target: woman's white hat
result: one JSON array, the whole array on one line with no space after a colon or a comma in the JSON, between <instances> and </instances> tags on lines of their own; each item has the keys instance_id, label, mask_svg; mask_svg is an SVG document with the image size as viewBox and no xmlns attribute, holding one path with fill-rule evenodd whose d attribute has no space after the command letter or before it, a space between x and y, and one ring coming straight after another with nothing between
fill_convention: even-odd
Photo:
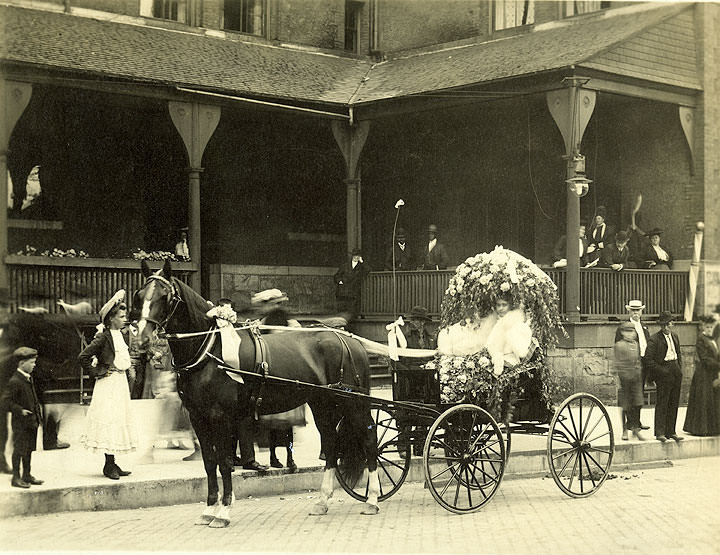
<instances>
[{"instance_id":1,"label":"woman's white hat","mask_svg":"<svg viewBox=\"0 0 720 555\"><path fill-rule=\"evenodd\" d=\"M101 323L110 311L116 306L124 301L126 293L124 289L120 289L115 293L109 301L102 306L99 312Z\"/></svg>"},{"instance_id":2,"label":"woman's white hat","mask_svg":"<svg viewBox=\"0 0 720 555\"><path fill-rule=\"evenodd\" d=\"M251 301L254 305L266 302L271 303L278 303L287 301L288 297L282 292L278 289L268 289L253 295Z\"/></svg>"}]
</instances>

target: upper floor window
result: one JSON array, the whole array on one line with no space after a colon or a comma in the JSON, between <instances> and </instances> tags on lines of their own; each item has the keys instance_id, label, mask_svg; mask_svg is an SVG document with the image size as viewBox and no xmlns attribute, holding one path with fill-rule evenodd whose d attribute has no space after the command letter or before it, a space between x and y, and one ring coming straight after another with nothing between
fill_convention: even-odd
<instances>
[{"instance_id":1,"label":"upper floor window","mask_svg":"<svg viewBox=\"0 0 720 555\"><path fill-rule=\"evenodd\" d=\"M596 11L610 7L610 1L606 0L566 0L566 16L571 16Z\"/></svg>"},{"instance_id":2,"label":"upper floor window","mask_svg":"<svg viewBox=\"0 0 720 555\"><path fill-rule=\"evenodd\" d=\"M265 5L265 0L224 0L222 28L260 36L264 35Z\"/></svg>"},{"instance_id":3,"label":"upper floor window","mask_svg":"<svg viewBox=\"0 0 720 555\"><path fill-rule=\"evenodd\" d=\"M177 21L183 23L188 23L189 17L189 0L140 0L140 15L142 16Z\"/></svg>"},{"instance_id":4,"label":"upper floor window","mask_svg":"<svg viewBox=\"0 0 720 555\"><path fill-rule=\"evenodd\" d=\"M345 24L344 47L346 51L357 53L359 45L359 33L360 17L363 6L363 2L350 0L346 0L345 5Z\"/></svg>"},{"instance_id":5,"label":"upper floor window","mask_svg":"<svg viewBox=\"0 0 720 555\"><path fill-rule=\"evenodd\" d=\"M534 23L534 0L496 0L494 4L494 29L498 30L510 28Z\"/></svg>"}]
</instances>

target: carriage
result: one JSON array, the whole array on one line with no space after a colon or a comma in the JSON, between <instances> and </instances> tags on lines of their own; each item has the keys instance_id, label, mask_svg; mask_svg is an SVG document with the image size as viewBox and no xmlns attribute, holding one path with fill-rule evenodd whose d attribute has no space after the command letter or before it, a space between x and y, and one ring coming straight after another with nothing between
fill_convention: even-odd
<instances>
[{"instance_id":1,"label":"carriage","mask_svg":"<svg viewBox=\"0 0 720 555\"><path fill-rule=\"evenodd\" d=\"M326 465L319 497L310 514L326 515L335 479L352 497L365 502L363 514L377 514L379 502L394 495L411 472L411 455L422 453L423 475L432 495L443 508L456 513L474 512L488 503L497 492L506 469L513 434L547 435L547 469L560 489L571 497L585 497L597 491L607 477L614 451L613 429L607 410L596 397L583 393L574 394L551 411L545 353L560 322L554 285L535 265L514 253L499 248L483 258L480 254L460 265L444 300L441 325L450 326L471 313L488 315L501 295L520 302L524 325L532 331L533 347L507 369L493 374L496 351L490 340L481 351L467 356L412 349L401 354L426 358L393 363L393 399L370 396L368 352L389 353L389 347L331 327L291 329L250 323L232 326L207 321L207 301L173 276L169 263L153 274L144 263L145 286L134 295L133 306L139 311L138 336L146 341L159 331L169 340L178 378L178 387L200 441L208 477L207 507L196 523L227 527L232 500L232 444L228 435L235 419L254 410L256 414L275 414L308 403L321 436ZM218 468L224 482L221 506L216 472ZM263 336L261 328L272 328L284 332ZM235 364L229 365L225 351L230 345ZM503 326L493 325L489 338ZM457 377L454 391L449 375Z\"/></svg>"}]
</instances>

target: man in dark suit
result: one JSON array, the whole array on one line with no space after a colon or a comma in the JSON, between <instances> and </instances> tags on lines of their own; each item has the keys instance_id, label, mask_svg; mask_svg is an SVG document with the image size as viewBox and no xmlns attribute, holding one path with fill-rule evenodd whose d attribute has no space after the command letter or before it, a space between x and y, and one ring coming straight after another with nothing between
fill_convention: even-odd
<instances>
[{"instance_id":1,"label":"man in dark suit","mask_svg":"<svg viewBox=\"0 0 720 555\"><path fill-rule=\"evenodd\" d=\"M671 331L672 325L672 313L665 311L660 314L658 322L661 327L660 331L652 335L648 341L646 356L650 379L654 380L657 386L657 399L654 425L656 438L662 442L672 439L679 442L685 438L676 434L675 430L679 401L682 376L682 362L678 335Z\"/></svg>"},{"instance_id":2,"label":"man in dark suit","mask_svg":"<svg viewBox=\"0 0 720 555\"><path fill-rule=\"evenodd\" d=\"M598 265L599 267L610 268L616 271L619 271L627 267L630 256L629 250L627 246L628 238L626 231L618 231L615 235L615 243L611 245L606 246L601 252L600 260Z\"/></svg>"},{"instance_id":3,"label":"man in dark suit","mask_svg":"<svg viewBox=\"0 0 720 555\"><path fill-rule=\"evenodd\" d=\"M424 247L422 269L429 270L441 270L446 268L448 264L448 257L444 246L437 238L438 230L436 225L432 224L428 228L427 232L428 236L428 241Z\"/></svg>"},{"instance_id":4,"label":"man in dark suit","mask_svg":"<svg viewBox=\"0 0 720 555\"><path fill-rule=\"evenodd\" d=\"M642 312L646 306L639 300L630 300L625 307L629 314L629 320L633 325L638 336L638 340L641 359L641 376L643 393L648 371L648 367L646 357L646 351L648 342L650 337L650 333L648 327L643 324L641 320ZM617 327L615 337L615 343L622 339L621 326ZM641 429L649 430L649 426L641 425Z\"/></svg>"},{"instance_id":5,"label":"man in dark suit","mask_svg":"<svg viewBox=\"0 0 720 555\"><path fill-rule=\"evenodd\" d=\"M334 279L336 286L336 298L338 311L351 313L352 317L356 316L359 312L360 308L360 292L362 280L369 273L369 269L364 263L361 250L356 248L352 251L350 262L343 263L335 274Z\"/></svg>"},{"instance_id":6,"label":"man in dark suit","mask_svg":"<svg viewBox=\"0 0 720 555\"><path fill-rule=\"evenodd\" d=\"M37 358L37 350L26 347L20 347L13 352L18 368L8 382L6 391L3 397L4 404L12 414L13 445L12 464L13 475L11 481L12 486L26 489L33 485L40 485L44 482L31 475L31 455L35 448L38 429L41 419L41 410L39 401L34 388L32 376ZM20 464L22 460L23 472L21 478L20 471Z\"/></svg>"},{"instance_id":7,"label":"man in dark suit","mask_svg":"<svg viewBox=\"0 0 720 555\"><path fill-rule=\"evenodd\" d=\"M395 235L395 242L392 248L388 252L385 261L384 270L393 270L393 254L395 269L399 271L406 271L413 270L411 252L406 243L406 235L403 228L398 228Z\"/></svg>"},{"instance_id":8,"label":"man in dark suit","mask_svg":"<svg viewBox=\"0 0 720 555\"><path fill-rule=\"evenodd\" d=\"M565 267L567 264L566 254L567 254L567 235L562 235L555 245L553 253L554 267ZM588 263L588 241L586 237L586 226L582 221L578 229L578 242L580 265L582 267Z\"/></svg>"}]
</instances>

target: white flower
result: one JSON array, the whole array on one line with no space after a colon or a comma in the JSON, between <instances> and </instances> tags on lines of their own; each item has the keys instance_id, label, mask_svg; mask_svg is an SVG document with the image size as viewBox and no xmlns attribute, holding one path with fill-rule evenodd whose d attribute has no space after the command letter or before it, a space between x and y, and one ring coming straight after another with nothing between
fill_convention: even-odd
<instances>
[{"instance_id":1,"label":"white flower","mask_svg":"<svg viewBox=\"0 0 720 555\"><path fill-rule=\"evenodd\" d=\"M536 283L534 279L530 278L525 281L526 286L531 287L533 287Z\"/></svg>"},{"instance_id":2,"label":"white flower","mask_svg":"<svg viewBox=\"0 0 720 555\"><path fill-rule=\"evenodd\" d=\"M489 269L492 274L495 274L499 272L500 268L494 261L490 266L490 268Z\"/></svg>"},{"instance_id":3,"label":"white flower","mask_svg":"<svg viewBox=\"0 0 720 555\"><path fill-rule=\"evenodd\" d=\"M462 383L466 383L467 381L467 376L464 374L460 374L458 377L458 381Z\"/></svg>"},{"instance_id":4,"label":"white flower","mask_svg":"<svg viewBox=\"0 0 720 555\"><path fill-rule=\"evenodd\" d=\"M510 289L510 284L506 283L508 282L503 282L500 287L502 291L506 292L507 291Z\"/></svg>"},{"instance_id":5,"label":"white flower","mask_svg":"<svg viewBox=\"0 0 720 555\"><path fill-rule=\"evenodd\" d=\"M487 357L483 356L478 359L478 363L482 366L487 366L490 364L490 360Z\"/></svg>"},{"instance_id":6,"label":"white flower","mask_svg":"<svg viewBox=\"0 0 720 555\"><path fill-rule=\"evenodd\" d=\"M463 363L463 358L461 357L456 357L453 361L453 366L458 369L462 367Z\"/></svg>"},{"instance_id":7,"label":"white flower","mask_svg":"<svg viewBox=\"0 0 720 555\"><path fill-rule=\"evenodd\" d=\"M468 275L471 271L470 267L466 265L462 265L458 270L458 275L464 277Z\"/></svg>"},{"instance_id":8,"label":"white flower","mask_svg":"<svg viewBox=\"0 0 720 555\"><path fill-rule=\"evenodd\" d=\"M449 386L444 386L442 392L444 395L449 396L452 391L451 390Z\"/></svg>"},{"instance_id":9,"label":"white flower","mask_svg":"<svg viewBox=\"0 0 720 555\"><path fill-rule=\"evenodd\" d=\"M404 199L400 199L396 202L395 207L397 209L400 207L405 205L405 204L403 200Z\"/></svg>"},{"instance_id":10,"label":"white flower","mask_svg":"<svg viewBox=\"0 0 720 555\"><path fill-rule=\"evenodd\" d=\"M481 276L479 280L482 285L486 285L490 282L492 278L491 275L487 274L485 274Z\"/></svg>"},{"instance_id":11,"label":"white flower","mask_svg":"<svg viewBox=\"0 0 720 555\"><path fill-rule=\"evenodd\" d=\"M470 275L470 278L475 280L479 278L481 275L481 274L478 270L474 270Z\"/></svg>"}]
</instances>

